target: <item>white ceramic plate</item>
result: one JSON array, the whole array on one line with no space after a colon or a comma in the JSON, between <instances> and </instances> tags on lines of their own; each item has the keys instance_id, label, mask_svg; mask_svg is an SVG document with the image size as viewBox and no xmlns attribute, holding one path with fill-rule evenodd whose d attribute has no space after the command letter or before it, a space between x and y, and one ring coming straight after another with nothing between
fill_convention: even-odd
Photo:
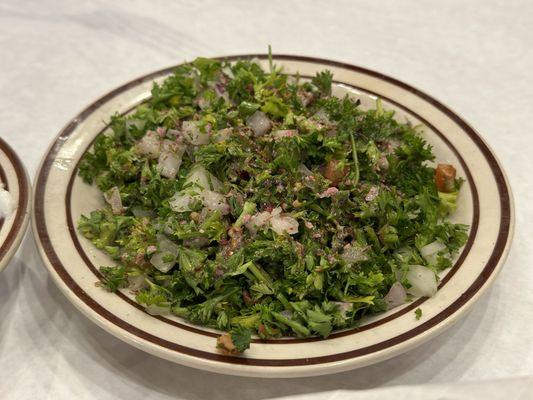
<instances>
[{"instance_id":1,"label":"white ceramic plate","mask_svg":"<svg viewBox=\"0 0 533 400\"><path fill-rule=\"evenodd\" d=\"M403 307L366 320L362 327L334 333L327 339L305 339L255 340L245 355L237 357L222 355L215 350L216 331L192 325L176 317L149 316L128 292L113 294L95 286L98 276L97 266L111 264L110 260L76 232L75 225L80 216L104 204L96 188L83 183L76 173L78 162L98 134L106 130L110 115L116 112L126 113L148 98L153 81L160 81L170 74L173 68L156 72L126 84L98 100L73 119L60 133L43 159L34 190L34 228L41 254L55 281L70 301L91 319L107 331L142 350L184 365L227 374L268 377L292 377L325 374L356 368L390 358L423 343L450 326L462 316L494 280L508 252L513 230L513 203L506 177L492 152L474 130L447 107L420 91L392 78L362 68L330 61L292 56L277 56L274 61L290 74L298 72L305 77L327 68L335 75L334 93L338 95L348 94L360 98L364 106L373 105L376 97L380 97L385 108L394 109L399 120L407 120L424 126L424 135L433 146L438 161L451 163L458 167L458 174L466 180L461 190L458 211L452 219L470 225L469 240L452 268L442 275L439 292L431 299L421 298ZM422 307L423 317L416 321L413 310ZM266 56L257 56L266 67Z\"/></svg>"},{"instance_id":2,"label":"white ceramic plate","mask_svg":"<svg viewBox=\"0 0 533 400\"><path fill-rule=\"evenodd\" d=\"M0 185L10 193L14 208L10 214L4 218L0 218L0 272L6 267L18 248L26 230L30 214L30 184L24 167L17 155L13 150L5 141L0 138Z\"/></svg>"}]
</instances>

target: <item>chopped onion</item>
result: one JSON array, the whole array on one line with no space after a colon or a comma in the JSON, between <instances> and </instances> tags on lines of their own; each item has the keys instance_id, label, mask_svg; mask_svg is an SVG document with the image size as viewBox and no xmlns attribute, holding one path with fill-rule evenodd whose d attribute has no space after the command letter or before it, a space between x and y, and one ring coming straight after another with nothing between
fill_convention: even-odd
<instances>
[{"instance_id":1,"label":"chopped onion","mask_svg":"<svg viewBox=\"0 0 533 400\"><path fill-rule=\"evenodd\" d=\"M233 72L229 66L227 66L222 69L222 72L230 78L233 79L234 77L234 76Z\"/></svg>"},{"instance_id":2,"label":"chopped onion","mask_svg":"<svg viewBox=\"0 0 533 400\"><path fill-rule=\"evenodd\" d=\"M437 278L434 272L430 269L426 267L419 265L411 265L407 274L407 279L412 286L406 291L410 294L417 297L425 296L430 297L434 295L437 291Z\"/></svg>"},{"instance_id":3,"label":"chopped onion","mask_svg":"<svg viewBox=\"0 0 533 400\"><path fill-rule=\"evenodd\" d=\"M368 257L366 253L370 247L363 247L356 243L354 244L349 244L344 247L343 253L341 257L348 263L355 263L363 261L367 261Z\"/></svg>"},{"instance_id":4,"label":"chopped onion","mask_svg":"<svg viewBox=\"0 0 533 400\"><path fill-rule=\"evenodd\" d=\"M161 143L161 139L157 132L151 130L146 133L136 145L137 150L142 154L147 156L151 158L157 158L160 153Z\"/></svg>"},{"instance_id":5,"label":"chopped onion","mask_svg":"<svg viewBox=\"0 0 533 400\"><path fill-rule=\"evenodd\" d=\"M168 152L162 152L159 157L158 162L157 168L162 176L171 179L175 178L176 175L182 162L181 158L174 153Z\"/></svg>"},{"instance_id":6,"label":"chopped onion","mask_svg":"<svg viewBox=\"0 0 533 400\"><path fill-rule=\"evenodd\" d=\"M298 135L298 131L296 130L291 130L277 130L272 133L272 136L277 139L280 139L289 137L293 137Z\"/></svg>"},{"instance_id":7,"label":"chopped onion","mask_svg":"<svg viewBox=\"0 0 533 400\"><path fill-rule=\"evenodd\" d=\"M246 121L246 125L250 127L253 131L255 136L262 136L266 134L270 131L272 127L272 123L265 113L259 111L255 111Z\"/></svg>"},{"instance_id":8,"label":"chopped onion","mask_svg":"<svg viewBox=\"0 0 533 400\"><path fill-rule=\"evenodd\" d=\"M292 217L279 215L280 216L273 216L270 221L271 229L278 234L282 234L286 232L292 235L297 233L299 225L297 220Z\"/></svg>"},{"instance_id":9,"label":"chopped onion","mask_svg":"<svg viewBox=\"0 0 533 400\"><path fill-rule=\"evenodd\" d=\"M122 214L124 210L121 199L119 189L115 186L110 189L104 193L104 198L107 203L111 206L113 214L118 215L118 214Z\"/></svg>"},{"instance_id":10,"label":"chopped onion","mask_svg":"<svg viewBox=\"0 0 533 400\"><path fill-rule=\"evenodd\" d=\"M337 194L340 191L335 187L330 187L318 195L319 198L328 198L333 196Z\"/></svg>"},{"instance_id":11,"label":"chopped onion","mask_svg":"<svg viewBox=\"0 0 533 400\"><path fill-rule=\"evenodd\" d=\"M158 235L157 238L158 251L150 258L150 262L154 267L162 272L166 273L175 265L177 257L179 253L179 246L174 243L167 238L163 235Z\"/></svg>"},{"instance_id":12,"label":"chopped onion","mask_svg":"<svg viewBox=\"0 0 533 400\"><path fill-rule=\"evenodd\" d=\"M431 264L435 264L437 261L438 253L443 250L447 248L443 243L437 240L425 246L423 246L420 250L420 252L423 257L427 262Z\"/></svg>"},{"instance_id":13,"label":"chopped onion","mask_svg":"<svg viewBox=\"0 0 533 400\"><path fill-rule=\"evenodd\" d=\"M232 128L225 128L216 132L213 136L213 140L215 143L219 143L228 140L231 136L233 131Z\"/></svg>"},{"instance_id":14,"label":"chopped onion","mask_svg":"<svg viewBox=\"0 0 533 400\"><path fill-rule=\"evenodd\" d=\"M192 202L198 198L186 193L179 192L174 194L174 195L169 201L169 205L172 211L179 212L183 212L190 211L190 206Z\"/></svg>"},{"instance_id":15,"label":"chopped onion","mask_svg":"<svg viewBox=\"0 0 533 400\"><path fill-rule=\"evenodd\" d=\"M266 211L260 212L250 217L245 223L246 228L253 234L255 234L258 228L265 227L268 223L274 232L281 235L286 232L292 235L298 233L299 224L297 220L291 216L282 214L282 210L281 207L276 207L270 212Z\"/></svg>"},{"instance_id":16,"label":"chopped onion","mask_svg":"<svg viewBox=\"0 0 533 400\"><path fill-rule=\"evenodd\" d=\"M138 290L147 286L146 280L147 276L145 274L142 274L138 275L133 275L135 276L129 275L128 278L129 288L132 290Z\"/></svg>"},{"instance_id":17,"label":"chopped onion","mask_svg":"<svg viewBox=\"0 0 533 400\"><path fill-rule=\"evenodd\" d=\"M224 216L230 212L230 208L227 202L225 196L217 192L209 190L204 190L199 194L205 207L210 211L214 211L219 210Z\"/></svg>"},{"instance_id":18,"label":"chopped onion","mask_svg":"<svg viewBox=\"0 0 533 400\"><path fill-rule=\"evenodd\" d=\"M338 306L338 311L339 311L341 315L346 316L347 313L353 309L353 303L348 302L344 302L334 301L336 302L332 302Z\"/></svg>"},{"instance_id":19,"label":"chopped onion","mask_svg":"<svg viewBox=\"0 0 533 400\"><path fill-rule=\"evenodd\" d=\"M162 150L159 156L158 163L157 167L161 175L167 178L173 179L176 175L182 162L182 156L186 148L183 145L181 146L175 142L168 140L164 140L162 144Z\"/></svg>"},{"instance_id":20,"label":"chopped onion","mask_svg":"<svg viewBox=\"0 0 533 400\"><path fill-rule=\"evenodd\" d=\"M281 207L277 207L273 209L270 213L272 217L280 215L282 211L282 208Z\"/></svg>"},{"instance_id":21,"label":"chopped onion","mask_svg":"<svg viewBox=\"0 0 533 400\"><path fill-rule=\"evenodd\" d=\"M257 229L262 227L266 225L269 221L271 217L271 213L267 211L263 211L252 216L245 224L246 228L253 234L257 233Z\"/></svg>"},{"instance_id":22,"label":"chopped onion","mask_svg":"<svg viewBox=\"0 0 533 400\"><path fill-rule=\"evenodd\" d=\"M148 314L153 315L166 315L170 313L170 310L168 306L159 306L155 305L151 304L153 305L147 305L145 309Z\"/></svg>"},{"instance_id":23,"label":"chopped onion","mask_svg":"<svg viewBox=\"0 0 533 400\"><path fill-rule=\"evenodd\" d=\"M369 202L372 201L378 196L379 192L379 187L375 186L372 186L369 191L366 195L365 197L365 201Z\"/></svg>"},{"instance_id":24,"label":"chopped onion","mask_svg":"<svg viewBox=\"0 0 533 400\"><path fill-rule=\"evenodd\" d=\"M191 170L186 180L184 185L187 186L193 183L203 189L218 191L221 191L222 185L220 181L206 170L201 164L196 164Z\"/></svg>"},{"instance_id":25,"label":"chopped onion","mask_svg":"<svg viewBox=\"0 0 533 400\"><path fill-rule=\"evenodd\" d=\"M190 143L194 145L204 145L209 143L209 133L205 132L202 132L196 122L192 121L184 121L182 124L182 132L186 140Z\"/></svg>"},{"instance_id":26,"label":"chopped onion","mask_svg":"<svg viewBox=\"0 0 533 400\"><path fill-rule=\"evenodd\" d=\"M405 289L400 282L395 282L391 287L384 299L388 305L388 309L392 309L405 303L407 296Z\"/></svg>"},{"instance_id":27,"label":"chopped onion","mask_svg":"<svg viewBox=\"0 0 533 400\"><path fill-rule=\"evenodd\" d=\"M175 259L174 257L169 261L166 259L173 255L169 252L163 251L158 251L150 258L150 262L155 268L164 273L168 272L175 264Z\"/></svg>"}]
</instances>

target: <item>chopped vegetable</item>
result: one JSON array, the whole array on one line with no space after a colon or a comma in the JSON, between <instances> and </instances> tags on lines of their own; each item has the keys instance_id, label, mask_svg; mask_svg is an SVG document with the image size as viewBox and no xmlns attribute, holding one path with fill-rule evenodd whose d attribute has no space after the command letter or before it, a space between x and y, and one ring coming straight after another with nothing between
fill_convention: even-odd
<instances>
[{"instance_id":1,"label":"chopped vegetable","mask_svg":"<svg viewBox=\"0 0 533 400\"><path fill-rule=\"evenodd\" d=\"M445 193L449 193L454 191L455 187L456 169L452 165L448 164L438 164L438 165L435 171L435 180L438 191Z\"/></svg>"},{"instance_id":2,"label":"chopped vegetable","mask_svg":"<svg viewBox=\"0 0 533 400\"><path fill-rule=\"evenodd\" d=\"M375 109L363 110L357 99L332 97L332 73L323 70L310 80L286 76L272 62L267 72L254 60L240 60L232 63L201 58L177 68L166 80L153 86L151 99L136 108L132 114L112 117L109 131L99 136L80 162L79 175L88 183L99 187L107 206L79 218L78 231L114 260L116 267L101 267L101 286L110 291L130 289L149 314L172 314L198 324L228 332L219 337L216 345L227 354L238 354L249 347L253 333L262 338L328 336L335 330L358 325L362 317L399 306L415 296L432 296L437 292L438 273L451 265L452 259L467 239L466 226L452 223L446 217L457 208L461 182L453 166L443 163L432 169L433 152L414 126L398 122L379 100Z\"/></svg>"}]
</instances>

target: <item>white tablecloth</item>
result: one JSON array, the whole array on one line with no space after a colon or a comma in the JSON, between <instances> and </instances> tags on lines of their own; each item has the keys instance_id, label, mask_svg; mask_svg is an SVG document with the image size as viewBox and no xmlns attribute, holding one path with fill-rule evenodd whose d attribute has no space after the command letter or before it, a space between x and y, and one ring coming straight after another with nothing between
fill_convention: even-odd
<instances>
[{"instance_id":1,"label":"white tablecloth","mask_svg":"<svg viewBox=\"0 0 533 400\"><path fill-rule=\"evenodd\" d=\"M525 1L327 1L131 1L3 0L0 4L0 135L16 149L33 178L45 149L62 126L84 106L111 89L142 74L201 55L208 56L266 51L267 44L272 44L274 52L318 56L357 64L397 77L435 96L465 117L479 130L500 157L513 187L517 209L517 226L513 248L500 277L464 320L438 338L402 356L364 369L330 376L276 381L223 376L194 370L157 359L115 339L77 312L50 280L29 233L11 264L0 276L0 397L4 399L146 399L174 398L187 399L259 399L314 394L318 397L343 399L347 392L332 394L325 391L381 388L375 393L356 394L354 398L408 398L403 396L430 393L448 398L460 398L458 393L470 393L470 398L479 398L479 389L494 396L504 392L508 400L531 394L533 370L533 245L533 197L531 153L533 149L533 48L530 41L533 24L533 2Z\"/></svg>"}]
</instances>

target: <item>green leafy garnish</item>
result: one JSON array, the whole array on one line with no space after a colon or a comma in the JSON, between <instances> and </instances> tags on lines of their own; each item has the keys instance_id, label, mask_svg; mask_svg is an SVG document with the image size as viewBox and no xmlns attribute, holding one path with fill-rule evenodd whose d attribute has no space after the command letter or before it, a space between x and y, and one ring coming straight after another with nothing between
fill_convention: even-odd
<instances>
[{"instance_id":1,"label":"green leafy garnish","mask_svg":"<svg viewBox=\"0 0 533 400\"><path fill-rule=\"evenodd\" d=\"M117 267L101 266L101 286L110 291L129 289L150 314L173 314L197 324L229 332L219 337L219 347L232 355L248 348L253 334L265 339L286 336L330 336L334 330L357 326L363 317L384 311L389 307L389 289L397 282L409 289L408 273L410 265L422 265L437 273L451 265L454 256L467 240L467 226L450 222L447 218L460 206L459 196L462 179L457 177L451 194L437 191L433 151L420 134L420 128L398 121L379 99L373 109L364 109L355 97L333 97L333 74L324 70L311 77L289 76L276 66L270 49L266 71L257 60L224 61L202 58L178 67L167 79L153 85L152 97L129 114L112 116L108 130L96 138L93 146L81 160L78 173L86 183L96 185L107 205L80 217L77 227L82 235L110 257ZM415 310L417 320L423 311Z\"/></svg>"}]
</instances>

